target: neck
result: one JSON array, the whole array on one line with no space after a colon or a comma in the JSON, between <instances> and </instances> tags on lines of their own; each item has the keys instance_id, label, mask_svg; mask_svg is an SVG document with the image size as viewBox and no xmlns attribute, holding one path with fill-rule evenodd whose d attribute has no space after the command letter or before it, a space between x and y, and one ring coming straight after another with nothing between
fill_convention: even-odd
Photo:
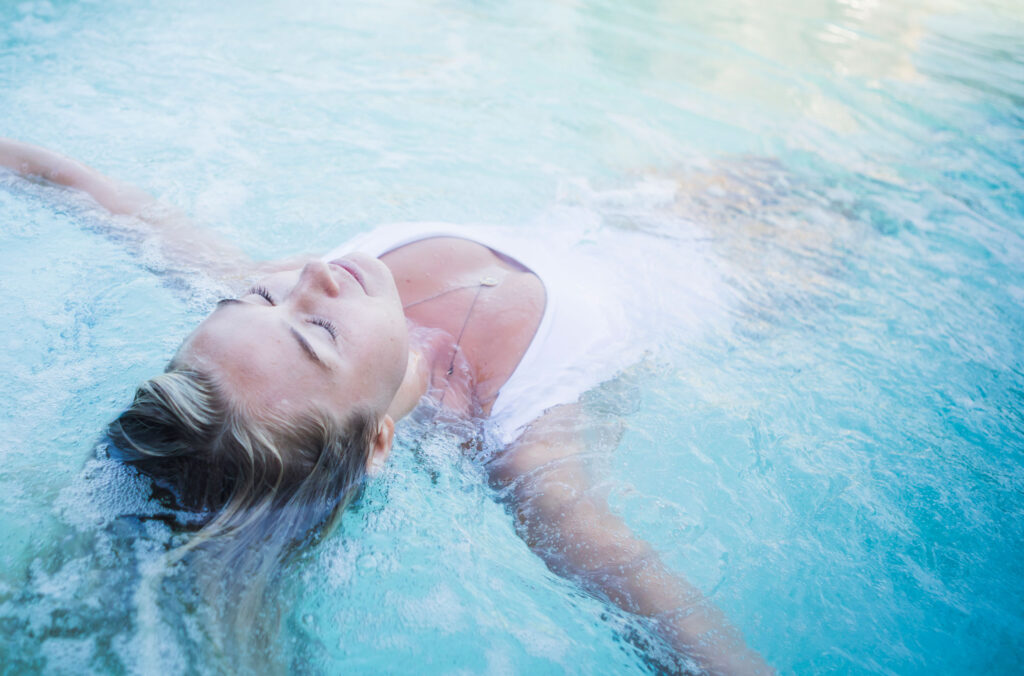
<instances>
[{"instance_id":1,"label":"neck","mask_svg":"<svg viewBox=\"0 0 1024 676\"><path fill-rule=\"evenodd\" d=\"M412 325L410 329L410 345L406 372L387 413L396 422L414 409L423 395L429 390L432 369L431 365L437 362L446 352L450 339L445 340L447 334L434 330L428 330Z\"/></svg>"}]
</instances>

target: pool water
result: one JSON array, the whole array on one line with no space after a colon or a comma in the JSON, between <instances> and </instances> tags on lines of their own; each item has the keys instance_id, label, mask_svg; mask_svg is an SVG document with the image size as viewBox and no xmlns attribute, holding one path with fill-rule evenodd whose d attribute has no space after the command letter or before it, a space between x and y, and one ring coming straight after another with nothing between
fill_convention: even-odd
<instances>
[{"instance_id":1,"label":"pool water","mask_svg":"<svg viewBox=\"0 0 1024 676\"><path fill-rule=\"evenodd\" d=\"M782 673L1017 673L1024 654L1024 184L1024 6L1012 0L857 0L707 3L574 1L180 2L25 1L0 4L0 135L46 145L142 187L262 259L321 250L380 223L421 220L499 224L547 231L572 228L637 290L632 316L644 329L648 358L587 398L586 408L622 427L622 440L595 460L595 474L617 512L724 611L753 647ZM218 292L200 283L182 283L123 237L109 236L111 222L85 199L4 173L0 180L0 563L0 662L5 673L204 672L222 668L192 649L201 627L188 607L151 593L165 531L121 533L109 515L141 498L130 480L86 466L105 424L127 404L134 384L160 369ZM552 574L519 538L477 463L459 452L455 434L410 422L402 425L394 460L332 536L293 567L278 652L296 673L646 673L659 669L648 628ZM638 244L630 251L614 250L623 236Z\"/></svg>"}]
</instances>

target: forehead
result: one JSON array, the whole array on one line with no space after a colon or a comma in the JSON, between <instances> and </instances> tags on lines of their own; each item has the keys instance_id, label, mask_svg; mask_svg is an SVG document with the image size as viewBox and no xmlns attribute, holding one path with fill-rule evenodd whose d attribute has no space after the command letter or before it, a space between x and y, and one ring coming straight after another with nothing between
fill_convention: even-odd
<instances>
[{"instance_id":1,"label":"forehead","mask_svg":"<svg viewBox=\"0 0 1024 676\"><path fill-rule=\"evenodd\" d=\"M333 385L344 376L343 368L336 364L330 366L313 360L296 337L296 332L286 319L248 303L232 303L221 307L204 320L182 345L176 358L210 374L235 402L253 411L285 412L303 410L326 392L338 390Z\"/></svg>"}]
</instances>

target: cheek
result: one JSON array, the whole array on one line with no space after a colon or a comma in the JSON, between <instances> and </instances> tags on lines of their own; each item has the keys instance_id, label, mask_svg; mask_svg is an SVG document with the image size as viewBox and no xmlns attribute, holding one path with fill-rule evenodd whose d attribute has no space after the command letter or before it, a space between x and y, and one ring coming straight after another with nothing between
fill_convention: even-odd
<instances>
[{"instance_id":1,"label":"cheek","mask_svg":"<svg viewBox=\"0 0 1024 676\"><path fill-rule=\"evenodd\" d=\"M375 374L376 378L384 382L390 381L393 372L398 372L404 376L408 354L408 342L406 320L399 304L378 303L368 312L364 311L361 322L352 338L353 346L352 358L357 361L357 367Z\"/></svg>"},{"instance_id":2,"label":"cheek","mask_svg":"<svg viewBox=\"0 0 1024 676\"><path fill-rule=\"evenodd\" d=\"M399 383L404 375L408 358L408 342L406 322L403 314L398 317L389 316L385 325L381 327L382 331L378 334L377 345L378 357L381 361L380 368L389 373L394 378L396 373Z\"/></svg>"},{"instance_id":3,"label":"cheek","mask_svg":"<svg viewBox=\"0 0 1024 676\"><path fill-rule=\"evenodd\" d=\"M404 335L404 326L401 327L403 331L399 332L394 326L387 326L388 331L378 332L373 338L371 349L373 354L372 359L377 363L378 367L386 370L397 362L403 363L407 358L407 343Z\"/></svg>"},{"instance_id":4,"label":"cheek","mask_svg":"<svg viewBox=\"0 0 1024 676\"><path fill-rule=\"evenodd\" d=\"M408 324L404 315L400 312L394 323L395 348L403 364L407 361L408 357L409 342L408 329Z\"/></svg>"}]
</instances>

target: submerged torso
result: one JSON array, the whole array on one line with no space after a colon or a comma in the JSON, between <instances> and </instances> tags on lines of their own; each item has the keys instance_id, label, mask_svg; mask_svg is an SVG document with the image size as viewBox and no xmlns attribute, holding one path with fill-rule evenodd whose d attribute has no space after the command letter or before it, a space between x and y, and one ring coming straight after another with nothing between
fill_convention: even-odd
<instances>
[{"instance_id":1,"label":"submerged torso","mask_svg":"<svg viewBox=\"0 0 1024 676\"><path fill-rule=\"evenodd\" d=\"M440 342L436 360L428 365L433 395L447 408L461 414L488 414L501 388L514 372L533 340L545 311L546 297L544 285L536 275L517 262L478 243L457 237L431 237L400 246L379 257L392 270L406 316L416 325L431 330L427 339Z\"/></svg>"}]
</instances>

